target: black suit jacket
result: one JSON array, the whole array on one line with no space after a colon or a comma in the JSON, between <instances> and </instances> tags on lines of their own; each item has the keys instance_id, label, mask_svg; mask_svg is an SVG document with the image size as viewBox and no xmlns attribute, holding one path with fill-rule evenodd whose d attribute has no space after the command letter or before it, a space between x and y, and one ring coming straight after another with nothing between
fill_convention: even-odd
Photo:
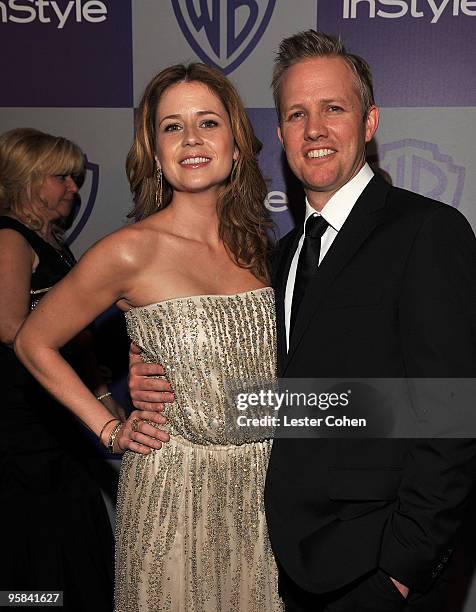
<instances>
[{"instance_id":1,"label":"black suit jacket","mask_svg":"<svg viewBox=\"0 0 476 612\"><path fill-rule=\"evenodd\" d=\"M303 227L298 227L281 241L275 262L279 376L290 378L329 378L474 377L476 372L476 239L464 216L451 207L393 187L375 175L361 195L322 262L302 301L287 353L285 340L284 303L286 278ZM305 589L317 593L339 588L378 566L415 591L425 591L446 564L474 479L475 442L471 440L359 439L275 439L266 483L266 510L272 545L279 562L295 582Z\"/></svg>"}]
</instances>

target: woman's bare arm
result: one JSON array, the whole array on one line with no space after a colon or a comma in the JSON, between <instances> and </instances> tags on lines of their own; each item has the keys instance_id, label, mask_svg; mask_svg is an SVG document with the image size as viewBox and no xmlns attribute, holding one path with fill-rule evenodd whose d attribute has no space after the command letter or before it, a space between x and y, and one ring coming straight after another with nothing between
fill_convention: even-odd
<instances>
[{"instance_id":1,"label":"woman's bare arm","mask_svg":"<svg viewBox=\"0 0 476 612\"><path fill-rule=\"evenodd\" d=\"M99 436L105 424L111 417L110 412L87 388L73 369L61 356L59 349L74 337L102 312L119 299L127 297L129 287L138 273L138 256L135 252L134 236L138 233L126 229L109 236L90 249L68 275L49 292L27 319L15 341L15 351L24 364L45 388L61 403L66 406L92 431ZM140 432L132 432L132 422L139 416L161 424L165 418L155 413L133 412L117 438L117 448L121 451L128 449L147 454L151 448L160 448L160 443L151 424L141 423ZM110 423L102 432L102 443L106 442L116 423Z\"/></svg>"},{"instance_id":2,"label":"woman's bare arm","mask_svg":"<svg viewBox=\"0 0 476 612\"><path fill-rule=\"evenodd\" d=\"M32 270L35 258L34 251L23 236L15 230L4 228L0 232L0 342L7 345L13 345L14 338L29 313L30 301L30 290Z\"/></svg>"}]
</instances>

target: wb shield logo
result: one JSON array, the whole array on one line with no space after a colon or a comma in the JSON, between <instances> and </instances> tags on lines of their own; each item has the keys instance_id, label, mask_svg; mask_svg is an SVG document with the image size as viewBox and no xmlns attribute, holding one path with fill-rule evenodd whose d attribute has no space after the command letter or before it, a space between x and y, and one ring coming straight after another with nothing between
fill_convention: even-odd
<instances>
[{"instance_id":1,"label":"wb shield logo","mask_svg":"<svg viewBox=\"0 0 476 612\"><path fill-rule=\"evenodd\" d=\"M379 164L391 177L395 185L456 207L460 205L465 179L465 168L454 163L452 157L441 153L435 144L413 139L406 139L399 141L385 144L379 147Z\"/></svg>"},{"instance_id":2,"label":"wb shield logo","mask_svg":"<svg viewBox=\"0 0 476 612\"><path fill-rule=\"evenodd\" d=\"M225 74L229 74L239 66L254 49L268 26L277 0L172 0L173 9L178 23L186 39L194 51L204 63L211 65L222 70Z\"/></svg>"},{"instance_id":3,"label":"wb shield logo","mask_svg":"<svg viewBox=\"0 0 476 612\"><path fill-rule=\"evenodd\" d=\"M65 241L67 245L71 245L82 231L86 224L91 214L97 196L99 181L99 165L91 162L86 159L84 180L80 187L80 194L77 198L75 204L76 204L71 216L67 223L68 228L65 234Z\"/></svg>"}]
</instances>

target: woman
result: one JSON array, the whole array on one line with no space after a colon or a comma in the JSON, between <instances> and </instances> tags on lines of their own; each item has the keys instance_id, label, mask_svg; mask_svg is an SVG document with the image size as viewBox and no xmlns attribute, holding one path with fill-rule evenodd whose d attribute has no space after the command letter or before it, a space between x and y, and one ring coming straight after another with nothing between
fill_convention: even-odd
<instances>
[{"instance_id":1,"label":"woman","mask_svg":"<svg viewBox=\"0 0 476 612\"><path fill-rule=\"evenodd\" d=\"M16 333L30 312L50 288L66 275L75 263L73 255L60 239L59 224L71 214L77 190L76 179L84 170L84 157L79 148L70 141L31 129L15 129L0 136L0 369L3 381L0 427L0 525L3 554L0 561L0 590L34 590L55 589L64 591L64 610L88 610L92 597L97 603L97 610L110 610L112 603L112 568L113 548L112 533L105 506L98 488L84 465L90 446L72 417L46 394L15 357L12 346ZM78 367L87 359L86 369L91 385L111 410L117 410L97 370L89 364L88 335L84 333L67 347L67 354Z\"/></svg>"},{"instance_id":2,"label":"woman","mask_svg":"<svg viewBox=\"0 0 476 612\"><path fill-rule=\"evenodd\" d=\"M90 250L67 278L42 303L23 328L15 344L19 355L41 383L98 435L102 428L117 452L130 448L140 454L126 453L122 466L118 505L116 587L116 610L272 611L281 609L277 588L276 569L267 536L263 503L264 481L271 441L250 442L243 431L241 440L228 425L236 415L226 399L226 384L238 379L251 382L275 377L275 341L273 292L267 283L268 220L263 202L267 189L254 158L260 147L235 89L219 72L202 64L172 66L159 73L147 86L138 113L135 140L127 159L127 170L135 200L135 217L142 220L109 236ZM162 450L145 455L156 430L146 419L134 418L130 425L107 424L99 405L58 354L62 344L114 301L125 312L131 338L142 348L145 359L163 363L177 399L168 409L169 442ZM61 321L60 312L70 313Z\"/></svg>"}]
</instances>

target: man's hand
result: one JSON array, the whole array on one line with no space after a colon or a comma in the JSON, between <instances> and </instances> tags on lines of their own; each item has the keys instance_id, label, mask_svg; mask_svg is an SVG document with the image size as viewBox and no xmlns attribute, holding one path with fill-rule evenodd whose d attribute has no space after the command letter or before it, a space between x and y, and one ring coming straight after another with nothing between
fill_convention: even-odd
<instances>
[{"instance_id":1,"label":"man's hand","mask_svg":"<svg viewBox=\"0 0 476 612\"><path fill-rule=\"evenodd\" d=\"M162 366L158 364L148 364L143 362L140 355L141 351L135 344L131 343L129 354L129 371L128 382L130 395L134 406L137 410L154 411L163 411L164 407L164 403L169 403L174 401L174 395L168 381L162 378L151 378L151 376L164 376L164 370Z\"/></svg>"},{"instance_id":2,"label":"man's hand","mask_svg":"<svg viewBox=\"0 0 476 612\"><path fill-rule=\"evenodd\" d=\"M390 578L393 583L398 590L405 599L408 597L409 592L409 588L390 576Z\"/></svg>"}]
</instances>

